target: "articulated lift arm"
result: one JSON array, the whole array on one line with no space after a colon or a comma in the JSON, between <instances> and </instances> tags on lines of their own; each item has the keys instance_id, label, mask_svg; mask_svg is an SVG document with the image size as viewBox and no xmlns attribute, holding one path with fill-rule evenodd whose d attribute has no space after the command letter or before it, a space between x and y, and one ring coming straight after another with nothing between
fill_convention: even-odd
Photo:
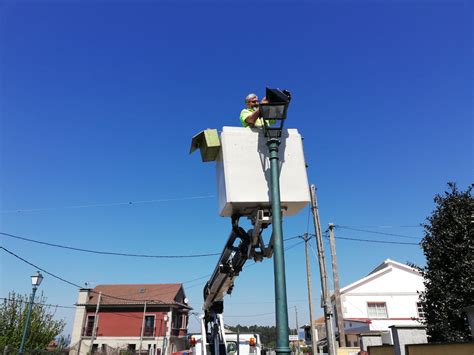
<instances>
[{"instance_id":1,"label":"articulated lift arm","mask_svg":"<svg viewBox=\"0 0 474 355\"><path fill-rule=\"evenodd\" d=\"M225 295L232 292L234 281L238 276L248 258L248 250L250 247L250 237L242 228L238 226L238 218L232 224L232 231L221 254L220 258L211 277L204 288L204 303L203 307L204 311L211 310L222 314L223 310L222 302Z\"/></svg>"},{"instance_id":2,"label":"articulated lift arm","mask_svg":"<svg viewBox=\"0 0 474 355\"><path fill-rule=\"evenodd\" d=\"M210 335L209 340L213 354L225 354L225 340L224 327L222 315L224 307L223 300L226 294L231 294L235 280L239 275L248 259L253 259L259 261L266 257L271 257L273 253L273 236L270 240L268 246L265 246L261 233L271 222L270 214L268 211L258 210L251 219L254 228L247 232L238 225L239 217L232 217L232 230L213 273L203 290L204 302L203 307L204 315L202 324L203 328L203 332ZM205 344L205 339L203 339L203 355L206 355Z\"/></svg>"}]
</instances>

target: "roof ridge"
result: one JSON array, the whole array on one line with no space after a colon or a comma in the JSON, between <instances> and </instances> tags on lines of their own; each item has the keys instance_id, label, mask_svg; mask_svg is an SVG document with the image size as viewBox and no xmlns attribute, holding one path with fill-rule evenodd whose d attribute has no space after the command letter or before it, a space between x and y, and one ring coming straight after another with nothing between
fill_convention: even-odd
<instances>
[{"instance_id":1,"label":"roof ridge","mask_svg":"<svg viewBox=\"0 0 474 355\"><path fill-rule=\"evenodd\" d=\"M152 286L171 285L182 285L182 283L139 283L135 284L97 284L96 287L101 286Z\"/></svg>"}]
</instances>

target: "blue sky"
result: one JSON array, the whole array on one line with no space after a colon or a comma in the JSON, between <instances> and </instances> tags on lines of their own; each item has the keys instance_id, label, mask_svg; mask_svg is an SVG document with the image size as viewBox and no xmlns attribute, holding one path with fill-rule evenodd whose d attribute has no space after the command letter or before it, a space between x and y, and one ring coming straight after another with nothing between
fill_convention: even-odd
<instances>
[{"instance_id":1,"label":"blue sky","mask_svg":"<svg viewBox=\"0 0 474 355\"><path fill-rule=\"evenodd\" d=\"M214 165L201 163L198 155L187 155L192 135L203 129L239 124L238 116L246 93L255 92L262 96L266 86L285 88L293 93L287 126L297 128L303 135L310 182L316 184L323 228L330 222L355 228L418 238L424 234L418 226L433 210L432 196L445 190L447 181L456 181L463 190L472 181L473 7L469 1L355 1L275 2L114 2L22 2L5 1L1 8L1 200L0 231L51 243L115 252L177 255L220 252L230 232L230 220L218 216ZM2 236L2 246L49 271L77 284L182 282L192 305L199 312L204 279L187 282L211 274L218 257L179 260L145 259L93 255L37 245ZM228 324L274 324L272 260L244 270L226 304L225 319ZM337 248L341 285L346 285L364 276L386 258L423 264L424 257L418 246L361 242L339 239ZM300 324L309 322L303 245L293 240L287 242L286 263L289 307L297 306ZM30 293L29 277L36 269L1 251L1 298L10 292ZM77 289L46 275L41 288L50 303L71 306L77 298ZM414 239L337 228L335 236L411 243ZM284 221L284 237L289 238L308 231L308 210ZM311 257L315 303L320 304L317 259ZM61 308L56 314L70 322L65 333L69 332L74 310ZM294 308L290 309L290 326L294 326ZM126 204L115 203L151 200L155 202ZM192 331L198 324L191 320Z\"/></svg>"}]
</instances>

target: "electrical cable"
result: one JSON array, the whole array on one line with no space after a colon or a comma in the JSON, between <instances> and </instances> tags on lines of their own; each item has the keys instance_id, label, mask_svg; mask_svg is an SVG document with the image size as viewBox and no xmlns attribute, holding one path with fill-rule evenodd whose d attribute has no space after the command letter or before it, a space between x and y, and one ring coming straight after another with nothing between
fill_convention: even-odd
<instances>
[{"instance_id":1,"label":"electrical cable","mask_svg":"<svg viewBox=\"0 0 474 355\"><path fill-rule=\"evenodd\" d=\"M19 236L8 233L0 232L0 235L16 239L47 246L65 249L88 253L103 255L118 256L132 257L145 258L162 258L173 259L194 258L214 256L220 255L220 253L191 254L189 255L161 255L139 254L125 253L105 251L95 250L73 247L65 245L57 244L46 242L24 237ZM284 239L284 241L295 239L301 236L295 236Z\"/></svg>"},{"instance_id":2,"label":"electrical cable","mask_svg":"<svg viewBox=\"0 0 474 355\"><path fill-rule=\"evenodd\" d=\"M287 251L297 246L302 244L305 241L300 241L290 246L285 248L285 251ZM244 269L246 269L255 265L259 263L257 262L253 262L255 263L245 265L243 268ZM295 239L297 237L286 238L285 240ZM299 238L303 236L297 236ZM210 273L209 277L211 275ZM189 288L188 286L187 288ZM245 317L247 317L246 315Z\"/></svg>"},{"instance_id":3,"label":"electrical cable","mask_svg":"<svg viewBox=\"0 0 474 355\"><path fill-rule=\"evenodd\" d=\"M379 243L393 244L408 245L419 245L419 243L399 242L393 241L375 240L371 239L367 239L352 237L347 237L335 236L335 239L339 239L350 240L366 242ZM323 236L327 239L330 238L327 236ZM315 236L314 233L313 236Z\"/></svg>"},{"instance_id":4,"label":"electrical cable","mask_svg":"<svg viewBox=\"0 0 474 355\"><path fill-rule=\"evenodd\" d=\"M152 203L167 202L179 201L200 199L213 198L216 196L214 195L204 195L202 196L196 196L177 198L160 199L144 200L110 203L89 204L85 205L77 205L54 207L39 208L25 209L3 210L0 211L1 214L11 213L28 212L46 211L65 209L74 209L94 207L105 207L118 206L131 205Z\"/></svg>"},{"instance_id":5,"label":"electrical cable","mask_svg":"<svg viewBox=\"0 0 474 355\"><path fill-rule=\"evenodd\" d=\"M0 245L0 249L1 249L18 259L27 264L45 273L63 282L78 288L81 289L83 287L73 282L69 281L42 268L30 262L11 251L4 247ZM102 293L102 296L107 297L114 299L126 301L130 301L143 302L143 300L133 299L121 297L114 296ZM212 274L207 274L209 275L204 276L188 281L184 282L183 284L188 282L197 281L208 277ZM188 289L194 287L199 286L201 283L195 285L187 287ZM100 293L96 291L92 290L90 292L98 294ZM294 237L291 237L284 240L294 239ZM295 247L298 243L290 247L291 248ZM159 295L168 294L166 293L161 293L161 291ZM154 295L158 297L158 294ZM170 291L171 293L175 291ZM252 264L248 266L252 266ZM3 234L5 233L0 233Z\"/></svg>"},{"instance_id":6,"label":"electrical cable","mask_svg":"<svg viewBox=\"0 0 474 355\"><path fill-rule=\"evenodd\" d=\"M418 225L344 225L345 227L360 228L422 228L424 227L420 224L416 224Z\"/></svg>"},{"instance_id":7,"label":"electrical cable","mask_svg":"<svg viewBox=\"0 0 474 355\"><path fill-rule=\"evenodd\" d=\"M76 309L76 307L72 306L55 305L51 304L47 304L43 303L33 302L33 304L38 305L49 307L61 308ZM0 300L11 301L22 303L30 303L30 301L28 301L17 299L13 299L4 297L0 297Z\"/></svg>"},{"instance_id":8,"label":"electrical cable","mask_svg":"<svg viewBox=\"0 0 474 355\"><path fill-rule=\"evenodd\" d=\"M81 289L83 287L73 282L67 280L48 271L30 262L2 246L0 246L0 249L2 249L16 258L31 266L35 267L37 270L42 271L46 274L47 274L63 282L78 288ZM145 300L141 299L132 299L120 297L115 296L102 293L102 296L124 301L137 302L142 302ZM90 290L91 293L100 294L100 292L92 290ZM161 301L160 301L156 303L163 304L165 303Z\"/></svg>"},{"instance_id":9,"label":"electrical cable","mask_svg":"<svg viewBox=\"0 0 474 355\"><path fill-rule=\"evenodd\" d=\"M23 237L7 233L1 232L0 231L0 235L6 236L12 238L30 242L48 246L53 247L71 250L89 253L102 255L121 256L131 257L148 258L161 258L174 259L191 258L195 258L213 256L220 255L220 253L193 254L189 255L160 255L138 254L124 253L103 251L87 249L80 248L45 242Z\"/></svg>"},{"instance_id":10,"label":"electrical cable","mask_svg":"<svg viewBox=\"0 0 474 355\"><path fill-rule=\"evenodd\" d=\"M294 240L293 239L304 237L301 235L296 236L287 238L284 239L284 241Z\"/></svg>"},{"instance_id":11,"label":"electrical cable","mask_svg":"<svg viewBox=\"0 0 474 355\"><path fill-rule=\"evenodd\" d=\"M335 239L350 240L364 242L376 243L389 244L408 245L414 245L419 246L419 243L401 242L390 241L374 240L358 238L345 237L337 236L339 237L335 237Z\"/></svg>"},{"instance_id":12,"label":"electrical cable","mask_svg":"<svg viewBox=\"0 0 474 355\"><path fill-rule=\"evenodd\" d=\"M293 244L293 245L286 248L285 247L285 251L291 250L292 249L297 246L301 245L301 244L305 242L303 241L298 241L297 243Z\"/></svg>"},{"instance_id":13,"label":"electrical cable","mask_svg":"<svg viewBox=\"0 0 474 355\"><path fill-rule=\"evenodd\" d=\"M308 212L307 219L306 234L306 236L309 232L310 217L311 213L311 205L308 205Z\"/></svg>"},{"instance_id":14,"label":"electrical cable","mask_svg":"<svg viewBox=\"0 0 474 355\"><path fill-rule=\"evenodd\" d=\"M390 233L375 231L368 230L362 229L339 225L335 225L335 229L336 228L351 230L356 231L382 235L393 236L404 238L420 240L423 238L421 237L417 237L402 235L398 234Z\"/></svg>"},{"instance_id":15,"label":"electrical cable","mask_svg":"<svg viewBox=\"0 0 474 355\"><path fill-rule=\"evenodd\" d=\"M49 304L34 302L31 304L35 305L39 305L49 307L59 308L70 309L77 309L77 307L73 306L55 305L53 304ZM4 297L0 297L0 300L11 301L16 302L29 304L31 302L18 299L13 299ZM115 315L123 317L139 319L143 318L139 316L135 316L117 312L116 311Z\"/></svg>"},{"instance_id":16,"label":"electrical cable","mask_svg":"<svg viewBox=\"0 0 474 355\"><path fill-rule=\"evenodd\" d=\"M224 317L229 318L237 318L254 317L265 316L269 315L273 315L276 313L274 312L270 312L268 313L259 314L247 315L227 315Z\"/></svg>"},{"instance_id":17,"label":"electrical cable","mask_svg":"<svg viewBox=\"0 0 474 355\"><path fill-rule=\"evenodd\" d=\"M67 280L48 271L30 262L16 254L2 246L0 246L0 249L2 249L16 258L31 266L32 266L38 270L42 271L47 274L53 277L70 285L74 286L78 288L82 288L83 287L79 285Z\"/></svg>"}]
</instances>

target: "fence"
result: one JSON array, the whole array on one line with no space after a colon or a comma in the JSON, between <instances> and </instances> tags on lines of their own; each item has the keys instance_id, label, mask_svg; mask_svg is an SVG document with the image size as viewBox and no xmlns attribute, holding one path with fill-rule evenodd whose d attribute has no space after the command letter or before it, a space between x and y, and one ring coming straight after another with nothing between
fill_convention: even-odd
<instances>
[{"instance_id":1,"label":"fence","mask_svg":"<svg viewBox=\"0 0 474 355\"><path fill-rule=\"evenodd\" d=\"M32 350L26 349L23 352L24 355L45 355L49 354L54 355L52 354L59 355L69 355L69 351L68 347L63 349L46 350L40 349L36 349ZM5 355L18 355L18 349L17 347L5 346L4 348L0 348L0 354Z\"/></svg>"},{"instance_id":2,"label":"fence","mask_svg":"<svg viewBox=\"0 0 474 355\"><path fill-rule=\"evenodd\" d=\"M474 355L474 341L469 343L451 343L439 344L431 343L425 344L409 344L405 345L405 355ZM396 353L393 345L384 345L382 346L368 346L368 355L395 355Z\"/></svg>"}]
</instances>

